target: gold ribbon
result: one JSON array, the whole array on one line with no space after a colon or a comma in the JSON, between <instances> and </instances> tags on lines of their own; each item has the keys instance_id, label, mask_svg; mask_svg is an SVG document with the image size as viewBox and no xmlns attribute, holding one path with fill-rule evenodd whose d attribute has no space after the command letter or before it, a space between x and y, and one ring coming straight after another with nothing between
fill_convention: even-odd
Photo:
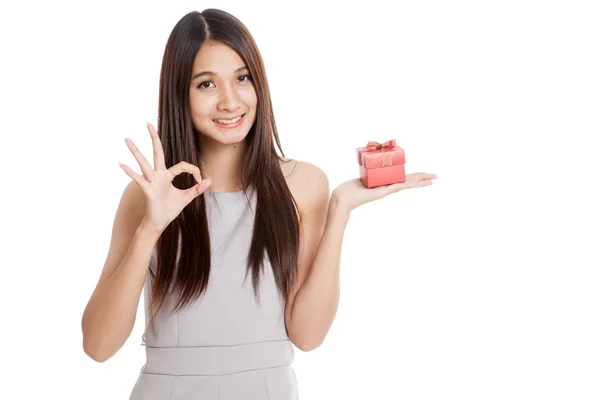
<instances>
[{"instance_id":1,"label":"gold ribbon","mask_svg":"<svg viewBox=\"0 0 600 400\"><path fill-rule=\"evenodd\" d=\"M395 148L396 144L396 139L391 139L383 143L379 143L375 141L369 141L365 147L369 149L367 152L370 152L374 150L380 149L382 154L382 167L391 166L392 164L393 149ZM390 151L385 151L385 149L390 149Z\"/></svg>"},{"instance_id":2,"label":"gold ribbon","mask_svg":"<svg viewBox=\"0 0 600 400\"><path fill-rule=\"evenodd\" d=\"M382 150L382 165L383 167L392 165L392 151L384 151L382 147L381 152Z\"/></svg>"}]
</instances>

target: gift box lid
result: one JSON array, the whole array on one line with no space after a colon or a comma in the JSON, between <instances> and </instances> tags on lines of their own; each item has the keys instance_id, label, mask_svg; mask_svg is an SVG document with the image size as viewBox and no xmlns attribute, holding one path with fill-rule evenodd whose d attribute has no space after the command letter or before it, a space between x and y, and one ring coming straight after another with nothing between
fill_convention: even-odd
<instances>
[{"instance_id":1,"label":"gift box lid","mask_svg":"<svg viewBox=\"0 0 600 400\"><path fill-rule=\"evenodd\" d=\"M363 166L367 169L372 168L377 168L394 165L405 164L405 152L401 147L397 145L395 139L391 139L383 143L379 143L371 140L365 147L356 148L357 157L359 165Z\"/></svg>"}]
</instances>

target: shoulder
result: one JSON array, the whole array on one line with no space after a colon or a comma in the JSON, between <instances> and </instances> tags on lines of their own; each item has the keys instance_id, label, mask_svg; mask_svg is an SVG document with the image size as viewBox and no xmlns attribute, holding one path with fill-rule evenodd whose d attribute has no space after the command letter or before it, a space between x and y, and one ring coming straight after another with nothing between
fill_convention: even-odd
<instances>
[{"instance_id":1,"label":"shoulder","mask_svg":"<svg viewBox=\"0 0 600 400\"><path fill-rule=\"evenodd\" d=\"M279 162L283 173L293 194L301 196L308 194L312 194L314 190L320 190L329 189L329 180L327 175L321 168L316 165L306 161L298 160L288 158L284 158Z\"/></svg>"},{"instance_id":2,"label":"shoulder","mask_svg":"<svg viewBox=\"0 0 600 400\"><path fill-rule=\"evenodd\" d=\"M121 202L128 204L131 204L136 213L143 216L145 213L146 199L145 195L143 191L137 183L132 179L126 186L123 192Z\"/></svg>"},{"instance_id":3,"label":"shoulder","mask_svg":"<svg viewBox=\"0 0 600 400\"><path fill-rule=\"evenodd\" d=\"M327 174L318 166L309 162L284 158L284 160L280 161L283 173L286 178L289 187L292 194L302 209L310 208L321 203L328 200L329 196L329 180Z\"/></svg>"}]
</instances>

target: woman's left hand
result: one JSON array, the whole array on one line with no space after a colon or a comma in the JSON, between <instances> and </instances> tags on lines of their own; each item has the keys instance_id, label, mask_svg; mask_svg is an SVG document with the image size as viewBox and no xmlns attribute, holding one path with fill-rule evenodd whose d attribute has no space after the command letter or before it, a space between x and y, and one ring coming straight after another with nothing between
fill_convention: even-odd
<instances>
[{"instance_id":1,"label":"woman's left hand","mask_svg":"<svg viewBox=\"0 0 600 400\"><path fill-rule=\"evenodd\" d=\"M423 172L406 174L406 182L370 188L366 187L359 178L352 179L344 182L335 188L332 194L332 200L336 201L337 205L342 207L348 212L359 206L385 197L393 193L406 189L428 186L432 184L432 180L438 177L434 174L430 174Z\"/></svg>"}]
</instances>

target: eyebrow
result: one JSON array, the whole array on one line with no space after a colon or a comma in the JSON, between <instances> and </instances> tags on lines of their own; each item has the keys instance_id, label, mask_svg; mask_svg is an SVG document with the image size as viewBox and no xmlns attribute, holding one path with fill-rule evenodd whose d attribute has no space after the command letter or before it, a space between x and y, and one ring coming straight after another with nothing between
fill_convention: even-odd
<instances>
[{"instance_id":1,"label":"eyebrow","mask_svg":"<svg viewBox=\"0 0 600 400\"><path fill-rule=\"evenodd\" d=\"M215 76L214 75L216 74L214 72L208 71L202 71L192 76L192 80L193 80L203 75ZM237 73L243 70L247 70L249 69L245 66L242 66L234 71L234 73Z\"/></svg>"}]
</instances>

